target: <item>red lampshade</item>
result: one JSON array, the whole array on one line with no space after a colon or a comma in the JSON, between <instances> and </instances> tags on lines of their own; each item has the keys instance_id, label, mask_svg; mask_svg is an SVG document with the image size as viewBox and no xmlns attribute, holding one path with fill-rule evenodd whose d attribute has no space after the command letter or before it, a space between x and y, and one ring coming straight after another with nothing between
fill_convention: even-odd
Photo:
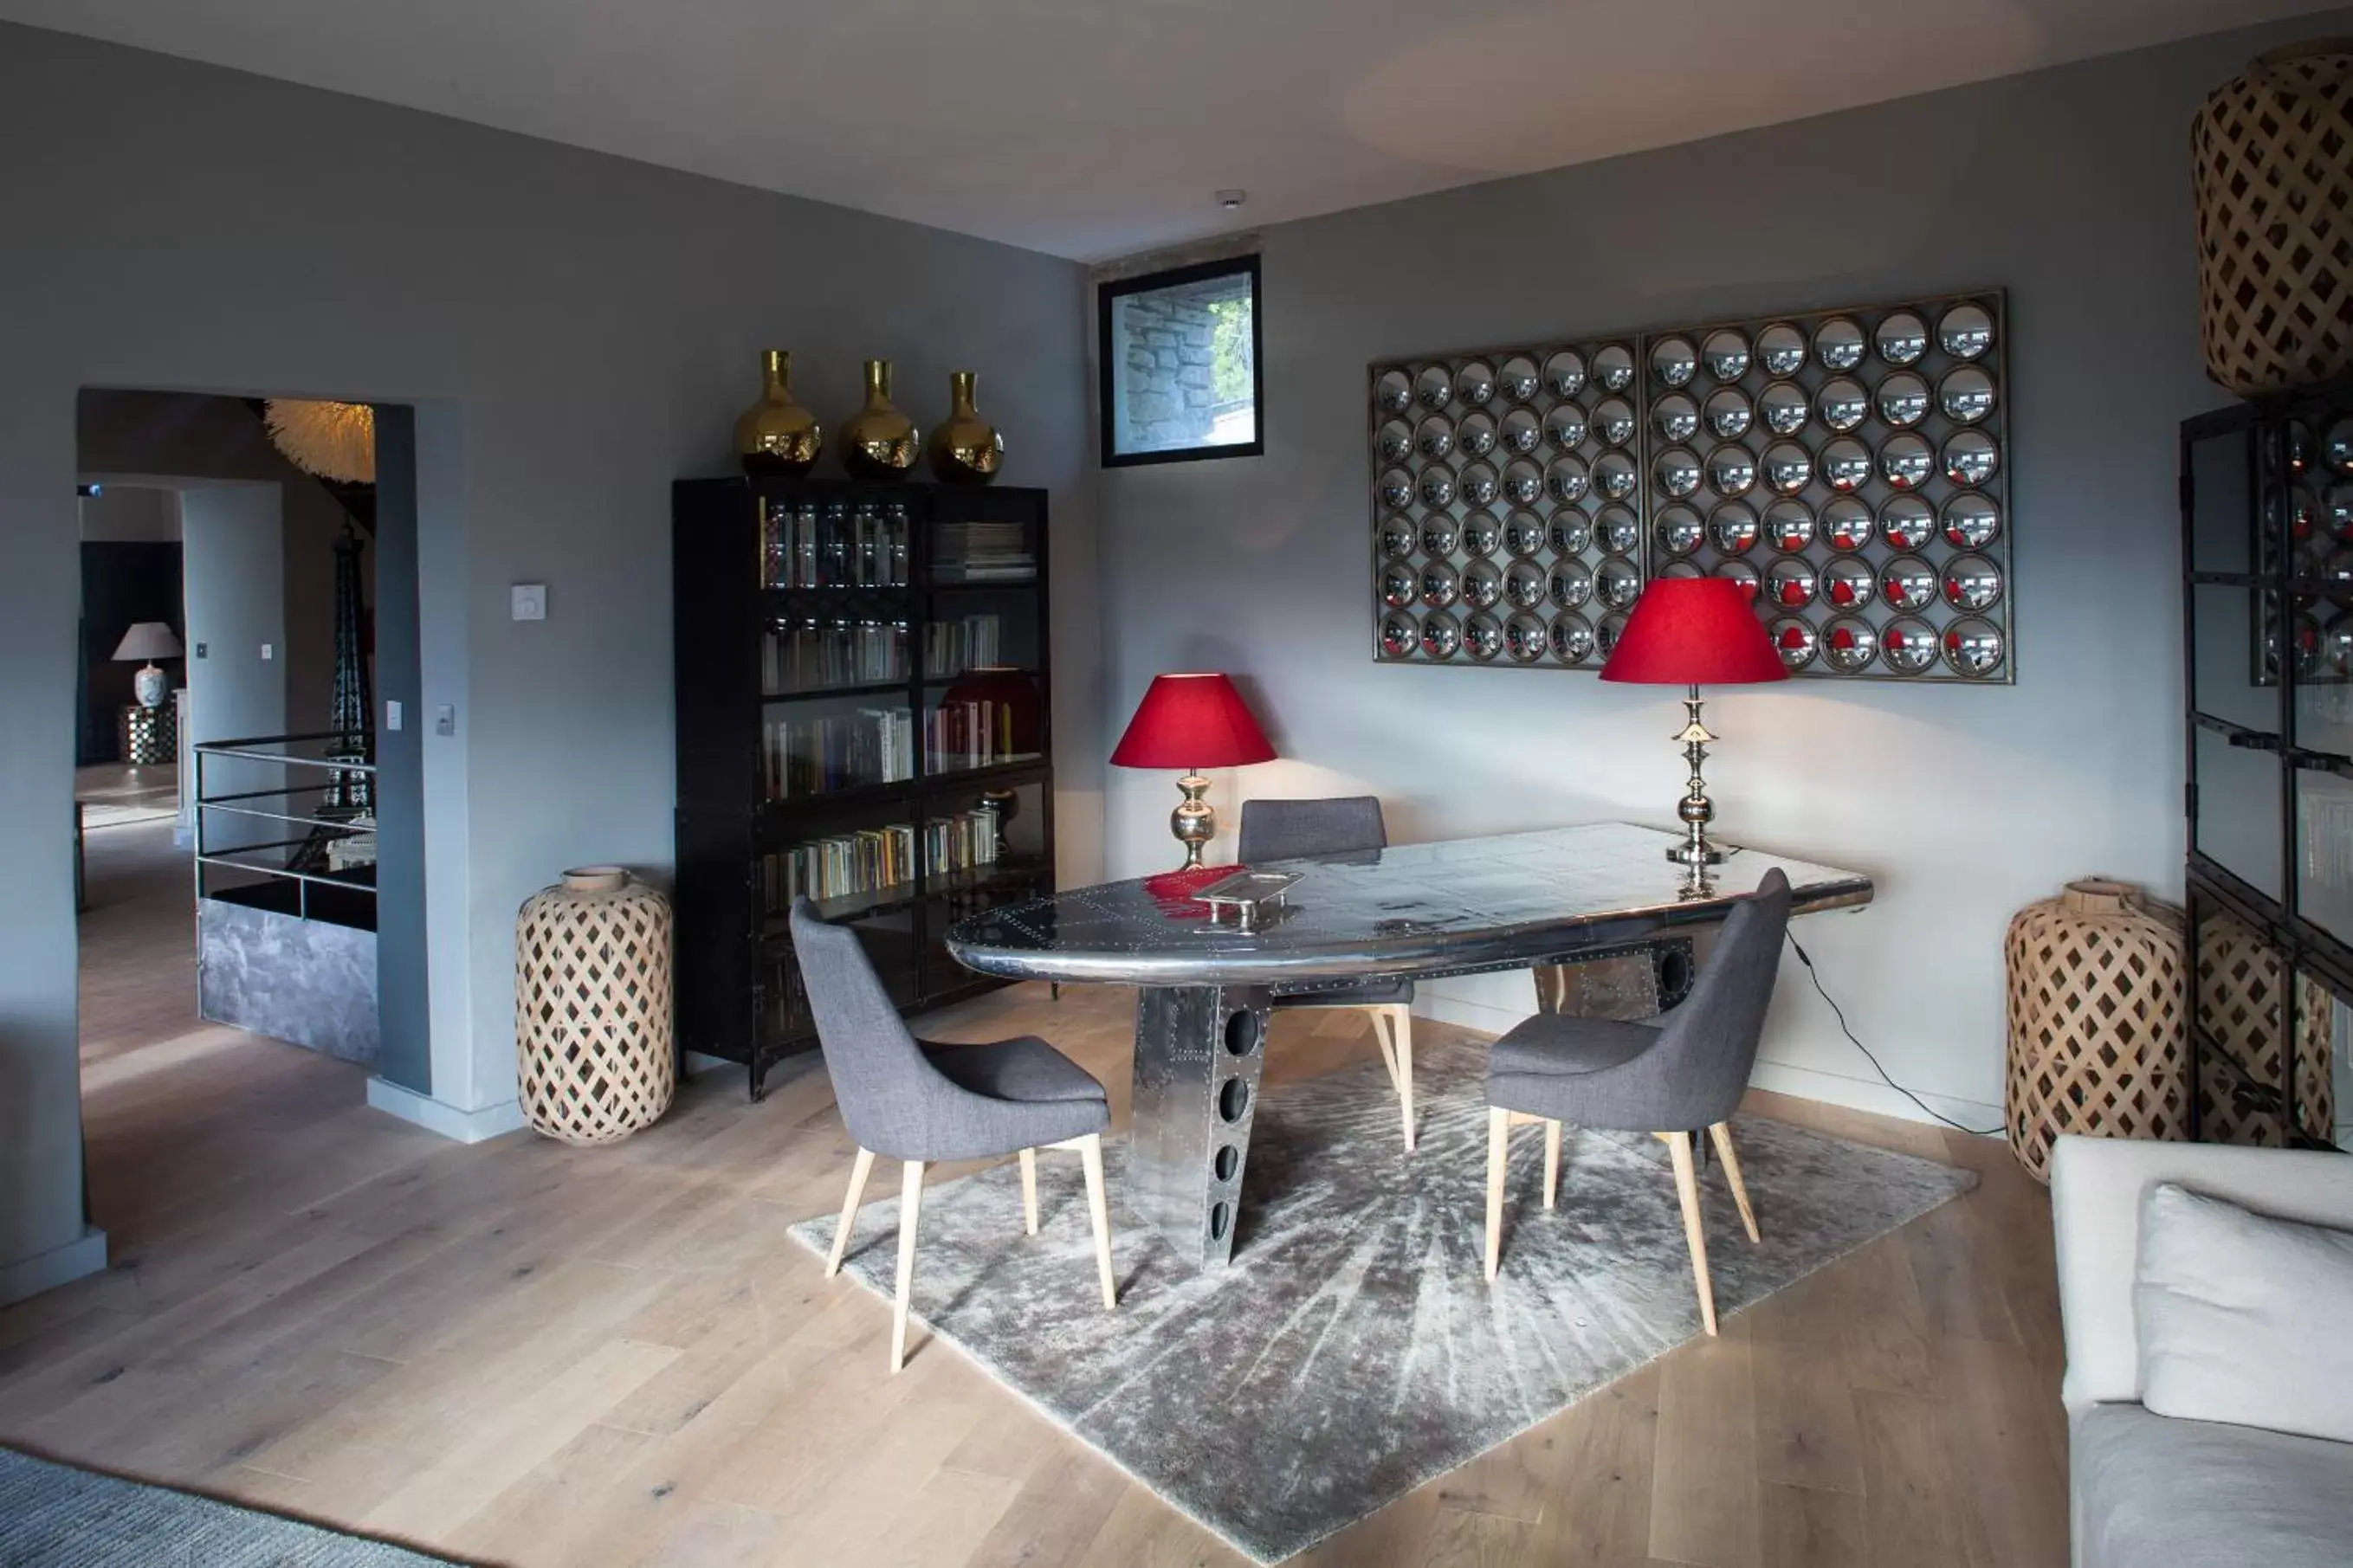
<instances>
[{"instance_id":1,"label":"red lampshade","mask_svg":"<svg viewBox=\"0 0 2353 1568\"><path fill-rule=\"evenodd\" d=\"M1115 765L1154 769L1221 767L1271 761L1276 754L1239 693L1223 673L1180 673L1156 676L1109 760Z\"/></svg>"},{"instance_id":2,"label":"red lampshade","mask_svg":"<svg viewBox=\"0 0 2353 1568\"><path fill-rule=\"evenodd\" d=\"M1749 590L1729 578L1655 578L1645 586L1599 676L1604 680L1688 686L1756 683L1787 679L1788 672L1752 605Z\"/></svg>"}]
</instances>

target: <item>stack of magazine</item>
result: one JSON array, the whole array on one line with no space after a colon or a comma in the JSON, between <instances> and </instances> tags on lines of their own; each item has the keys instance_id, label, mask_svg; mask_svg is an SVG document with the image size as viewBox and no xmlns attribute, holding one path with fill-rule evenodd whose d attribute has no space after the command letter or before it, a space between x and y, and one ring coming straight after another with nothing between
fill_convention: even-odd
<instances>
[{"instance_id":1,"label":"stack of magazine","mask_svg":"<svg viewBox=\"0 0 2353 1568\"><path fill-rule=\"evenodd\" d=\"M1036 560L1027 546L1024 527L1017 522L972 521L939 524L935 537L936 550L934 569L935 580L951 583L1029 580L1036 574Z\"/></svg>"}]
</instances>

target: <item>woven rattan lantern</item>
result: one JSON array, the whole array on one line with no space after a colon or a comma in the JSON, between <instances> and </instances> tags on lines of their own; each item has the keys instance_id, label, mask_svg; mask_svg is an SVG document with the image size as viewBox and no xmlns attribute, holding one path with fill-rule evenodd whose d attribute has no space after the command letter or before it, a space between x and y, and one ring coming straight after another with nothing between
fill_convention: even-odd
<instances>
[{"instance_id":1,"label":"woven rattan lantern","mask_svg":"<svg viewBox=\"0 0 2353 1568\"><path fill-rule=\"evenodd\" d=\"M2242 396L2321 382L2353 371L2353 38L2314 41L2266 53L2209 97L2192 124L2192 149L2203 346L2209 374L2225 388Z\"/></svg>"},{"instance_id":2,"label":"woven rattan lantern","mask_svg":"<svg viewBox=\"0 0 2353 1568\"><path fill-rule=\"evenodd\" d=\"M2009 1062L2005 1090L2005 1121L2012 1151L2030 1173L2047 1184L2052 1142L2060 1133L2175 1141L2188 1138L2189 1109L2185 1026L2187 965L2182 916L2128 884L2090 879L2070 883L2060 897L2028 905L2012 919L2007 936Z\"/></svg>"},{"instance_id":3,"label":"woven rattan lantern","mask_svg":"<svg viewBox=\"0 0 2353 1568\"><path fill-rule=\"evenodd\" d=\"M2272 1089L2280 1083L2284 1044L2294 1050L2295 1112L2299 1131L2323 1144L2333 1140L2332 1002L2325 987L2298 975L2291 994L2289 971L2280 953L2253 930L2227 913L2214 911L2200 921L2197 1015L2201 1031L2201 1138L2215 1142L2280 1146L2284 1136L2274 1096L2244 1093L2251 1085Z\"/></svg>"},{"instance_id":4,"label":"woven rattan lantern","mask_svg":"<svg viewBox=\"0 0 2353 1568\"><path fill-rule=\"evenodd\" d=\"M606 1143L625 1138L657 1121L673 1100L676 1079L672 1036L671 915L664 897L616 867L575 868L523 903L516 925L516 1026L520 1100L531 1126L544 1135L576 1144Z\"/></svg>"}]
</instances>

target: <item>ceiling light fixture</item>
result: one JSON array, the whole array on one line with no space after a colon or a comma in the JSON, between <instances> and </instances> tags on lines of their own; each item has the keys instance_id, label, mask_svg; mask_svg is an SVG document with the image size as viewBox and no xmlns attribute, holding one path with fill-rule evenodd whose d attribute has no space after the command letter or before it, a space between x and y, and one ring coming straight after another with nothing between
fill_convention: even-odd
<instances>
[{"instance_id":1,"label":"ceiling light fixture","mask_svg":"<svg viewBox=\"0 0 2353 1568\"><path fill-rule=\"evenodd\" d=\"M1246 191L1239 189L1227 189L1216 192L1216 199L1219 206L1225 210L1231 211L1240 209L1247 198Z\"/></svg>"}]
</instances>

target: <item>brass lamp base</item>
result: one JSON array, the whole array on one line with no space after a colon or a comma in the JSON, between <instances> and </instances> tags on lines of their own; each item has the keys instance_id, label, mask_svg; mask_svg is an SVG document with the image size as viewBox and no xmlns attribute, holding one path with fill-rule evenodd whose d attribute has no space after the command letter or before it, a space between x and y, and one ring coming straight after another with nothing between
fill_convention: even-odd
<instances>
[{"instance_id":1,"label":"brass lamp base","mask_svg":"<svg viewBox=\"0 0 2353 1568\"><path fill-rule=\"evenodd\" d=\"M1713 804L1706 794L1703 770L1707 743L1717 739L1703 725L1700 689L1693 684L1686 695L1687 724L1673 739L1683 743L1690 770L1685 795L1678 805L1677 815L1684 826L1684 839L1663 851L1667 859L1686 868L1687 875L1682 896L1687 898L1709 896L1714 890L1706 868L1722 864L1736 849L1720 848L1708 838L1706 828L1714 815Z\"/></svg>"},{"instance_id":2,"label":"brass lamp base","mask_svg":"<svg viewBox=\"0 0 2353 1568\"><path fill-rule=\"evenodd\" d=\"M1176 781L1185 798L1172 813L1170 821L1173 836L1186 847L1186 858L1180 869L1201 868L1205 847L1216 834L1215 812L1204 798L1212 781L1196 773L1189 773Z\"/></svg>"}]
</instances>

